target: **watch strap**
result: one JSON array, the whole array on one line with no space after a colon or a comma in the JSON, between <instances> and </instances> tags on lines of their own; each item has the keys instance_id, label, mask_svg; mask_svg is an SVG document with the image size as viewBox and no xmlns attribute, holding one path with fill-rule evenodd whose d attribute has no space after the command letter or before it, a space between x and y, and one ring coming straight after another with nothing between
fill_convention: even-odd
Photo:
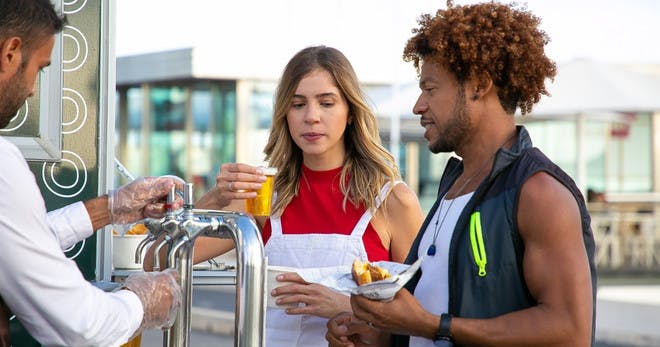
<instances>
[{"instance_id":1,"label":"watch strap","mask_svg":"<svg viewBox=\"0 0 660 347\"><path fill-rule=\"evenodd\" d=\"M449 313L443 313L440 317L439 327L436 333L435 338L436 341L440 340L449 341L453 341L450 330L452 317Z\"/></svg>"}]
</instances>

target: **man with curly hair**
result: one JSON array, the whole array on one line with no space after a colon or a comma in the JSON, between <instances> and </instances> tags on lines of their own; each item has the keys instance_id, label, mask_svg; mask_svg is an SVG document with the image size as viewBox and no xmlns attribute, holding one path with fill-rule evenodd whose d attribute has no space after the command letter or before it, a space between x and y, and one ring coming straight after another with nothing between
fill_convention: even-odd
<instances>
[{"instance_id":1,"label":"man with curly hair","mask_svg":"<svg viewBox=\"0 0 660 347\"><path fill-rule=\"evenodd\" d=\"M413 62L419 73L420 95L412 111L419 116L431 153L452 152L461 157L450 159L442 176L437 199L411 248L406 264L424 257L420 272L389 302L373 301L355 294L351 299L354 314L340 314L329 321L327 338L331 346L554 346L593 346L596 287L593 235L584 199L572 179L533 145L526 129L515 124L514 114L518 107L524 116L543 94L548 95L544 83L555 76L556 66L543 52L549 37L538 28L540 20L524 8L495 2L458 6L449 1L447 9L421 18L404 50L404 60Z\"/></svg>"}]
</instances>

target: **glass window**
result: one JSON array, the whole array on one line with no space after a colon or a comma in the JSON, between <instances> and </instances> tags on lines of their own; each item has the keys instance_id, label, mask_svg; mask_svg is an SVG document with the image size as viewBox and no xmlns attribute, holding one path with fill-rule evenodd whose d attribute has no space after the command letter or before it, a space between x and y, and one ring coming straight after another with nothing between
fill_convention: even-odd
<instances>
[{"instance_id":1,"label":"glass window","mask_svg":"<svg viewBox=\"0 0 660 347\"><path fill-rule=\"evenodd\" d=\"M608 147L608 158L606 162L607 178L606 185L607 191L618 192L650 192L652 188L652 146L651 115L647 113L640 114L627 114L620 122L610 123L610 134L611 140Z\"/></svg>"},{"instance_id":2,"label":"glass window","mask_svg":"<svg viewBox=\"0 0 660 347\"><path fill-rule=\"evenodd\" d=\"M143 114L142 110L143 104L143 93L141 87L134 87L126 89L125 100L126 104L125 107L120 106L116 109L119 110L117 119L119 128L123 124L127 125L126 129L118 128L116 139L119 142L120 150L123 151L122 156L117 155L117 157L122 159L124 165L133 176L142 176L146 174L143 170L143 152L141 149L146 145L145 140L141 135L142 129ZM121 120L122 116L126 118L124 124Z\"/></svg>"},{"instance_id":3,"label":"glass window","mask_svg":"<svg viewBox=\"0 0 660 347\"><path fill-rule=\"evenodd\" d=\"M275 89L276 87L274 83L260 82L255 82L252 86L251 94L249 100L249 126L253 129L265 129L270 130L273 113L273 105Z\"/></svg>"},{"instance_id":4,"label":"glass window","mask_svg":"<svg viewBox=\"0 0 660 347\"><path fill-rule=\"evenodd\" d=\"M191 105L193 120L193 128L189 147L191 159L187 174L194 184L197 198L213 186L220 166L224 162L235 161L235 137L234 84L223 82L214 82L208 83L202 82L196 84L192 90Z\"/></svg>"},{"instance_id":5,"label":"glass window","mask_svg":"<svg viewBox=\"0 0 660 347\"><path fill-rule=\"evenodd\" d=\"M215 178L222 163L235 161L236 121L236 81L201 80L173 85L149 86L147 98L149 108L146 115L143 109L145 104L145 90L141 87L119 88L119 96L125 91L125 97L120 98L118 108L120 115L117 122L118 136L117 156L123 158L124 164L134 176L174 174L192 182L196 189L195 194L197 198L215 184Z\"/></svg>"},{"instance_id":6,"label":"glass window","mask_svg":"<svg viewBox=\"0 0 660 347\"><path fill-rule=\"evenodd\" d=\"M236 103L236 85L233 81L231 84L218 84L213 90L213 108L214 112L213 133L214 138L213 143L213 155L218 165L223 162L232 162L236 160L236 120L237 116Z\"/></svg>"},{"instance_id":7,"label":"glass window","mask_svg":"<svg viewBox=\"0 0 660 347\"><path fill-rule=\"evenodd\" d=\"M193 132L206 132L208 131L212 120L213 106L211 98L213 98L209 86L199 85L192 88L191 105L193 121Z\"/></svg>"},{"instance_id":8,"label":"glass window","mask_svg":"<svg viewBox=\"0 0 660 347\"><path fill-rule=\"evenodd\" d=\"M185 125L186 121L186 107L187 91L182 87L175 86L171 87L154 87L150 89L149 98L151 109L151 125L152 132L149 139L149 154L148 158L150 175L175 175L186 179L186 159L187 153L185 149L186 143Z\"/></svg>"},{"instance_id":9,"label":"glass window","mask_svg":"<svg viewBox=\"0 0 660 347\"><path fill-rule=\"evenodd\" d=\"M606 186L605 179L606 175L605 164L607 142L609 137L608 132L609 126L608 122L596 120L587 120L585 123L585 144L583 147L585 151L586 168L587 176L586 188L594 190L598 192L602 192L606 191Z\"/></svg>"},{"instance_id":10,"label":"glass window","mask_svg":"<svg viewBox=\"0 0 660 347\"><path fill-rule=\"evenodd\" d=\"M142 89L138 87L134 88L129 88L127 91L127 95L128 125L130 129L141 129L142 125Z\"/></svg>"},{"instance_id":11,"label":"glass window","mask_svg":"<svg viewBox=\"0 0 660 347\"><path fill-rule=\"evenodd\" d=\"M236 128L235 83L227 81L204 81L195 83L192 89L191 106L193 121L193 127L189 141L190 162L186 171L188 179L194 183L196 197L200 196L214 185L219 168L222 163L235 161L235 136Z\"/></svg>"},{"instance_id":12,"label":"glass window","mask_svg":"<svg viewBox=\"0 0 660 347\"><path fill-rule=\"evenodd\" d=\"M571 177L575 178L577 173L577 167L576 120L548 120L546 121L539 121L526 123L525 125L530 134L534 146L542 150L546 156L565 171Z\"/></svg>"},{"instance_id":13,"label":"glass window","mask_svg":"<svg viewBox=\"0 0 660 347\"><path fill-rule=\"evenodd\" d=\"M186 104L186 91L181 87L155 87L150 90L150 100L152 112L153 131L183 130L185 127L185 122L186 114L185 110Z\"/></svg>"},{"instance_id":14,"label":"glass window","mask_svg":"<svg viewBox=\"0 0 660 347\"><path fill-rule=\"evenodd\" d=\"M630 114L620 113L610 117L590 117L585 122L583 151L585 159L586 175L585 188L606 192L650 192L652 188L652 141L651 118L650 113ZM535 146L540 148L547 156L575 179L577 171L577 146L576 119L564 120L533 120L525 123Z\"/></svg>"}]
</instances>

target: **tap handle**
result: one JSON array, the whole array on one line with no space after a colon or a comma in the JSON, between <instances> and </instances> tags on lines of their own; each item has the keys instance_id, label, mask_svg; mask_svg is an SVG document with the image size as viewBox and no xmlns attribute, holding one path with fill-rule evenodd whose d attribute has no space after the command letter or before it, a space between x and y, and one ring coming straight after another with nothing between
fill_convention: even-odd
<instances>
[{"instance_id":1,"label":"tap handle","mask_svg":"<svg viewBox=\"0 0 660 347\"><path fill-rule=\"evenodd\" d=\"M155 234L149 233L144 239L140 241L136 248L135 255L134 254L135 263L140 264L142 263L142 252L145 246L149 243L155 240L154 235Z\"/></svg>"},{"instance_id":2,"label":"tap handle","mask_svg":"<svg viewBox=\"0 0 660 347\"><path fill-rule=\"evenodd\" d=\"M176 188L174 185L168 193L167 201L165 207L166 205L167 212L172 212L172 208L176 199Z\"/></svg>"},{"instance_id":3,"label":"tap handle","mask_svg":"<svg viewBox=\"0 0 660 347\"><path fill-rule=\"evenodd\" d=\"M163 247L167 245L171 241L171 237L170 236L166 234L163 240L160 241L156 246L153 255L153 271L159 271L161 267L160 260L160 252L162 248Z\"/></svg>"},{"instance_id":4,"label":"tap handle","mask_svg":"<svg viewBox=\"0 0 660 347\"><path fill-rule=\"evenodd\" d=\"M185 183L184 188L184 201L183 208L186 209L193 209L194 205L193 200L193 184L191 183Z\"/></svg>"}]
</instances>

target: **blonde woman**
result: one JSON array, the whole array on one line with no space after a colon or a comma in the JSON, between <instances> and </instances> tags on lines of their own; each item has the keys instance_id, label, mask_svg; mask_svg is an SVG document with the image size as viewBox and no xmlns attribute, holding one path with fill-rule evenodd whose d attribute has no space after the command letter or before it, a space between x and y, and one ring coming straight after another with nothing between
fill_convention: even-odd
<instances>
[{"instance_id":1,"label":"blonde woman","mask_svg":"<svg viewBox=\"0 0 660 347\"><path fill-rule=\"evenodd\" d=\"M422 214L416 194L404 184L391 154L381 145L375 116L368 106L352 66L343 54L334 48L318 46L306 48L296 54L286 66L277 89L272 126L269 139L264 151L268 162L278 170L274 185L276 194L271 217L254 217L261 229L269 265L303 268L333 266L349 264L357 257L371 261L389 260L403 262L422 223ZM279 304L300 303L297 307L284 310L269 309L267 313L267 346L328 346L325 337L327 319L341 312L351 311L349 297L336 293L321 285L305 283L296 273L288 273L279 279L296 283L276 288L270 295L276 296ZM243 163L222 164L216 187L198 202L197 206L244 211L244 199L256 196L254 190L266 179L258 168ZM234 247L232 241L215 239L200 239L195 245L195 262L215 257Z\"/></svg>"}]
</instances>

